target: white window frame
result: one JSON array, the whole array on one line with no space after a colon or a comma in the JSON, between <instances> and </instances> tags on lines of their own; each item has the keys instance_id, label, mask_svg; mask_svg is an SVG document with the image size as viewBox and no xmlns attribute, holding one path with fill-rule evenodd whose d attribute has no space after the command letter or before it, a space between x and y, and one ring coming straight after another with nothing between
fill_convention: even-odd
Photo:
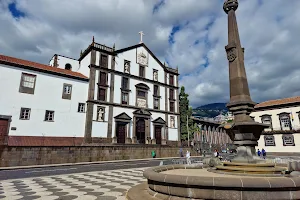
<instances>
[{"instance_id":1,"label":"white window frame","mask_svg":"<svg viewBox=\"0 0 300 200\"><path fill-rule=\"evenodd\" d=\"M35 85L35 83L36 75L34 75L23 73L22 82L22 87L24 87L34 89Z\"/></svg>"}]
</instances>

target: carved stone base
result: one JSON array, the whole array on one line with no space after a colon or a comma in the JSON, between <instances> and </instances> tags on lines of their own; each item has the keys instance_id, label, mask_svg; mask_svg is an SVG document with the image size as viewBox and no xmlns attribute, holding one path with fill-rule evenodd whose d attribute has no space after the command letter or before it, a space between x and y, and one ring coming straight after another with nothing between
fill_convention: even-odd
<instances>
[{"instance_id":1,"label":"carved stone base","mask_svg":"<svg viewBox=\"0 0 300 200\"><path fill-rule=\"evenodd\" d=\"M151 143L154 144L156 144L156 139L152 139Z\"/></svg>"},{"instance_id":2,"label":"carved stone base","mask_svg":"<svg viewBox=\"0 0 300 200\"><path fill-rule=\"evenodd\" d=\"M117 143L117 137L113 137L112 139L112 143L115 144Z\"/></svg>"},{"instance_id":3,"label":"carved stone base","mask_svg":"<svg viewBox=\"0 0 300 200\"><path fill-rule=\"evenodd\" d=\"M125 143L126 144L131 144L132 143L132 139L130 138L126 138Z\"/></svg>"},{"instance_id":4,"label":"carved stone base","mask_svg":"<svg viewBox=\"0 0 300 200\"><path fill-rule=\"evenodd\" d=\"M136 137L132 137L132 144L137 144L137 138Z\"/></svg>"},{"instance_id":5,"label":"carved stone base","mask_svg":"<svg viewBox=\"0 0 300 200\"><path fill-rule=\"evenodd\" d=\"M167 144L167 140L166 139L162 139L161 144L162 145L166 145Z\"/></svg>"},{"instance_id":6,"label":"carved stone base","mask_svg":"<svg viewBox=\"0 0 300 200\"><path fill-rule=\"evenodd\" d=\"M151 144L151 138L149 137L147 137L145 141L146 144Z\"/></svg>"}]
</instances>

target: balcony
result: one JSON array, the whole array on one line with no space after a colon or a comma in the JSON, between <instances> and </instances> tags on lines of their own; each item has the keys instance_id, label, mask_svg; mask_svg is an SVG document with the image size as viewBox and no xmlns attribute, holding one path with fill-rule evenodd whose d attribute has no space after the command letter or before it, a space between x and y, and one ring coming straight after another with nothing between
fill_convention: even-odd
<instances>
[{"instance_id":1,"label":"balcony","mask_svg":"<svg viewBox=\"0 0 300 200\"><path fill-rule=\"evenodd\" d=\"M297 126L292 126L292 130L282 130L281 127L273 127L272 129L270 128L265 128L265 130L261 133L265 135L280 134L286 134L299 133L300 131L300 127L299 125Z\"/></svg>"},{"instance_id":2,"label":"balcony","mask_svg":"<svg viewBox=\"0 0 300 200\"><path fill-rule=\"evenodd\" d=\"M105 51L112 52L114 51L113 48L109 47L106 46L98 43L94 43L93 47L94 45L94 47Z\"/></svg>"}]
</instances>

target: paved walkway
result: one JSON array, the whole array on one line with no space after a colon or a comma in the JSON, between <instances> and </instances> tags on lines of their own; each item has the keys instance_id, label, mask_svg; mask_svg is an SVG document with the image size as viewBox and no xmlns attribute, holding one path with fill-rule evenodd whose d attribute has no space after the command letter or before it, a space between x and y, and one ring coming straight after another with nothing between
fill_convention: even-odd
<instances>
[{"instance_id":1,"label":"paved walkway","mask_svg":"<svg viewBox=\"0 0 300 200\"><path fill-rule=\"evenodd\" d=\"M0 182L0 199L11 200L56 200L98 200L125 200L125 195L128 189L129 189L133 186L146 181L142 174L145 168L136 168L132 169L128 169L92 172L79 173L62 175L20 179L5 180Z\"/></svg>"}]
</instances>

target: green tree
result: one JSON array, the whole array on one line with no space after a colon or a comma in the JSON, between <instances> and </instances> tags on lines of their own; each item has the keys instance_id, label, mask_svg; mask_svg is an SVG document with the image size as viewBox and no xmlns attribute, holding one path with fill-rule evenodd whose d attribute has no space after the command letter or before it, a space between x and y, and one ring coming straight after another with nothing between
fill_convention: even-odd
<instances>
[{"instance_id":1,"label":"green tree","mask_svg":"<svg viewBox=\"0 0 300 200\"><path fill-rule=\"evenodd\" d=\"M192 114L192 109L189 105L188 94L185 93L185 89L184 86L182 86L180 91L179 98L179 102L180 120L180 127L181 139L186 140L188 135L187 126L187 117L188 119L188 126L191 127L193 126L193 120L190 119L190 118Z\"/></svg>"}]
</instances>

